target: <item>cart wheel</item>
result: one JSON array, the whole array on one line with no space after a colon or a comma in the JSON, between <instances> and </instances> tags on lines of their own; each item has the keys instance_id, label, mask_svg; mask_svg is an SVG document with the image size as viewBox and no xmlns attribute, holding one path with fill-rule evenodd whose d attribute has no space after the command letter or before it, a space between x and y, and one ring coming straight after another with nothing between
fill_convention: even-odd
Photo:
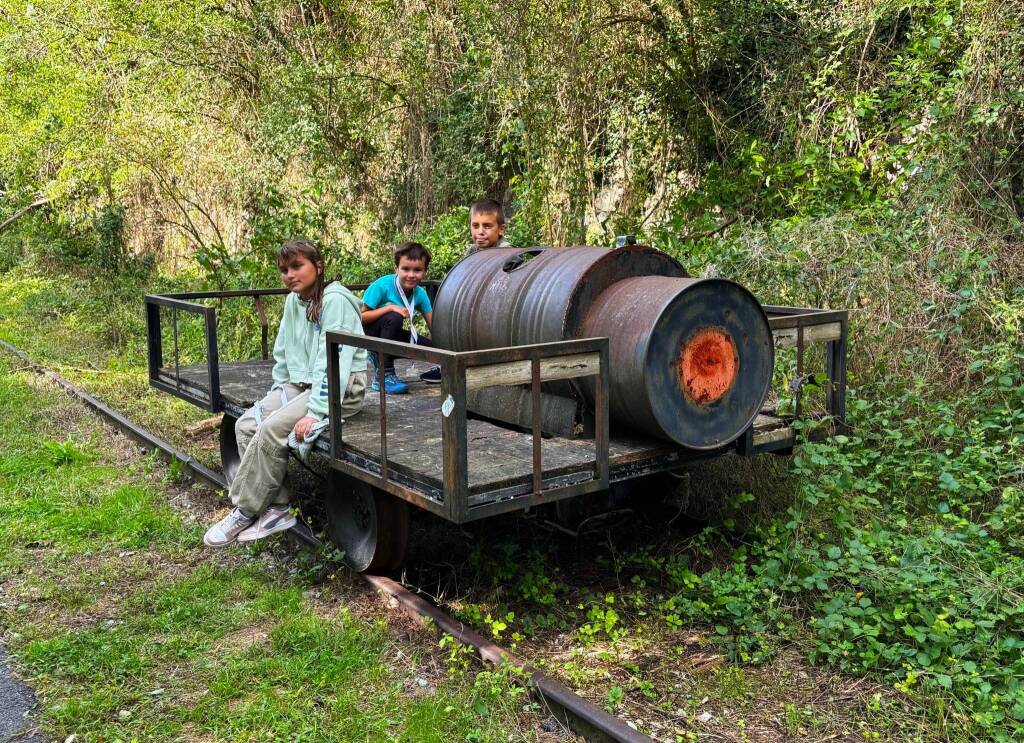
<instances>
[{"instance_id":1,"label":"cart wheel","mask_svg":"<svg viewBox=\"0 0 1024 743\"><path fill-rule=\"evenodd\" d=\"M225 414L222 419L220 430L220 447L222 470L228 485L232 484L240 464L240 460L235 431L236 418Z\"/></svg>"},{"instance_id":2,"label":"cart wheel","mask_svg":"<svg viewBox=\"0 0 1024 743\"><path fill-rule=\"evenodd\" d=\"M405 501L354 478L332 471L329 476L326 501L330 539L344 552L344 561L356 572L388 573L396 570L404 560L408 538L409 512Z\"/></svg>"}]
</instances>

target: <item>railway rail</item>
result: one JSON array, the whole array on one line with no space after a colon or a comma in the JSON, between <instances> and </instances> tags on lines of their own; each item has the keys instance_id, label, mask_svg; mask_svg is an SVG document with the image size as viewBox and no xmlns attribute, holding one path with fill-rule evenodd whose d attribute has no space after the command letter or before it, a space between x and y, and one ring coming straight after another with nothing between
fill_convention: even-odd
<instances>
[{"instance_id":1,"label":"railway rail","mask_svg":"<svg viewBox=\"0 0 1024 743\"><path fill-rule=\"evenodd\" d=\"M405 586L386 576L363 573L356 573L381 594L393 598L408 615L433 626L474 650L482 662L499 667L506 664L523 669L528 678L531 692L564 727L592 741L612 741L626 743L639 743L653 740L627 724L500 646L492 642ZM223 473L210 469L187 453L119 413L85 390L59 374L36 362L24 352L0 338L0 347L23 362L34 371L46 377L108 421L116 428L151 451L157 451L170 460L177 460L195 477L218 489L226 489L227 481ZM287 532L307 546L318 546L320 542L310 529L304 525Z\"/></svg>"}]
</instances>

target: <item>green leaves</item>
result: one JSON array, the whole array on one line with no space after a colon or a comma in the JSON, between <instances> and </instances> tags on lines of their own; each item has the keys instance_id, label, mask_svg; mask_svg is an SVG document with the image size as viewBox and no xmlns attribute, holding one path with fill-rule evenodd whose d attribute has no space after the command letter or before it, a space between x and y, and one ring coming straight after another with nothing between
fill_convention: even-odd
<instances>
[{"instance_id":1,"label":"green leaves","mask_svg":"<svg viewBox=\"0 0 1024 743\"><path fill-rule=\"evenodd\" d=\"M805 442L791 463L800 491L784 515L754 526L738 548L713 529L707 530L707 558L723 551L728 556L699 571L685 555L666 562L664 572L673 592L661 608L669 626L704 623L737 659L756 662L770 656L781 637L807 627L813 639L810 659L834 665L846 673L872 675L923 701L940 700L984 737L1006 738L1024 713L1024 688L1018 676L1024 669L1024 500L1020 464L1024 459L1024 418L1013 413L1024 408L1024 373L1019 348L1024 305L1017 303L999 309L994 321L1011 329L1006 336L968 351L971 372L981 383L952 394L920 376L861 386L849 395L849 433L817 442Z\"/></svg>"}]
</instances>

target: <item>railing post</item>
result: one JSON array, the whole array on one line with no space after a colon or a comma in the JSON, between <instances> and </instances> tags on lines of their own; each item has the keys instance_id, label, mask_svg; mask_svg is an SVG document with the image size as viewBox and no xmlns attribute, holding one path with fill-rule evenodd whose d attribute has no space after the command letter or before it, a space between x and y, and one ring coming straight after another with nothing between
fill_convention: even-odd
<instances>
[{"instance_id":1,"label":"railing post","mask_svg":"<svg viewBox=\"0 0 1024 743\"><path fill-rule=\"evenodd\" d=\"M337 389L339 385L338 352L339 344L335 341L328 338L327 343L327 373L328 395L328 415L330 435L330 456L332 461L338 459L341 441L340 406Z\"/></svg>"},{"instance_id":2,"label":"railing post","mask_svg":"<svg viewBox=\"0 0 1024 743\"><path fill-rule=\"evenodd\" d=\"M159 376L159 371L162 367L163 362L161 328L160 323L160 306L154 302L149 301L147 296L146 302L147 337L148 355L148 368L150 380L157 380Z\"/></svg>"},{"instance_id":3,"label":"railing post","mask_svg":"<svg viewBox=\"0 0 1024 743\"><path fill-rule=\"evenodd\" d=\"M442 410L443 489L446 500L445 506L450 520L459 523L463 521L468 510L468 455L466 405L466 383L463 363L459 358L447 357L442 362Z\"/></svg>"},{"instance_id":4,"label":"railing post","mask_svg":"<svg viewBox=\"0 0 1024 743\"><path fill-rule=\"evenodd\" d=\"M376 376L379 387L379 410L380 432L380 477L385 483L388 479L387 434L387 398L385 384L385 370L383 364L383 353L377 352Z\"/></svg>"},{"instance_id":5,"label":"railing post","mask_svg":"<svg viewBox=\"0 0 1024 743\"><path fill-rule=\"evenodd\" d=\"M826 371L830 385L830 392L826 399L826 410L833 418L833 425L835 433L842 433L845 429L846 389L847 370L846 365L848 333L848 317L840 319L840 339L828 342L826 357Z\"/></svg>"},{"instance_id":6,"label":"railing post","mask_svg":"<svg viewBox=\"0 0 1024 743\"><path fill-rule=\"evenodd\" d=\"M178 330L178 307L172 308L172 328L174 352L175 380L176 389L180 392L181 388L180 373L179 351Z\"/></svg>"},{"instance_id":7,"label":"railing post","mask_svg":"<svg viewBox=\"0 0 1024 743\"><path fill-rule=\"evenodd\" d=\"M600 366L595 386L595 475L605 488L609 486L609 444L610 440L609 391L609 343L605 338L599 346Z\"/></svg>"},{"instance_id":8,"label":"railing post","mask_svg":"<svg viewBox=\"0 0 1024 743\"><path fill-rule=\"evenodd\" d=\"M207 347L207 358L209 393L209 411L216 413L223 409L219 386L219 356L217 340L217 332L216 309L208 306L204 311Z\"/></svg>"},{"instance_id":9,"label":"railing post","mask_svg":"<svg viewBox=\"0 0 1024 743\"><path fill-rule=\"evenodd\" d=\"M531 354L531 380L532 424L532 486L534 495L540 495L543 491L542 475L543 471L541 441L541 386L540 355L535 348Z\"/></svg>"},{"instance_id":10,"label":"railing post","mask_svg":"<svg viewBox=\"0 0 1024 743\"><path fill-rule=\"evenodd\" d=\"M253 297L261 329L261 343L262 359L267 360L269 356L268 349L268 323L266 315L265 306L262 295L257 294Z\"/></svg>"},{"instance_id":11,"label":"railing post","mask_svg":"<svg viewBox=\"0 0 1024 743\"><path fill-rule=\"evenodd\" d=\"M804 326L800 323L797 327L797 344L795 401L795 417L799 420L801 413L801 406L804 381L803 376L804 348Z\"/></svg>"}]
</instances>

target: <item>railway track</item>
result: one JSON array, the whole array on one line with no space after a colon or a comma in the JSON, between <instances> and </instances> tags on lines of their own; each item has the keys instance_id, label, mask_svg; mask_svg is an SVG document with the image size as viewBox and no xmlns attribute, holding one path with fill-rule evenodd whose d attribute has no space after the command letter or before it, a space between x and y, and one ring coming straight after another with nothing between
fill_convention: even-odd
<instances>
[{"instance_id":1,"label":"railway track","mask_svg":"<svg viewBox=\"0 0 1024 743\"><path fill-rule=\"evenodd\" d=\"M481 661L489 665L499 666L506 663L523 669L528 678L531 692L562 725L590 741L612 741L626 743L651 742L650 738L570 689L504 648L492 642L405 586L386 576L356 573L382 595L395 599L402 610L415 619L431 625L438 631L449 634L459 642L472 648ZM15 356L36 372L46 377L107 420L115 427L151 451L157 451L170 460L177 460L195 477L218 489L227 489L227 483L222 473L208 468L184 451L132 421L66 378L32 360L27 354L0 338L0 348ZM294 538L310 547L318 546L320 542L307 526L288 532Z\"/></svg>"}]
</instances>

